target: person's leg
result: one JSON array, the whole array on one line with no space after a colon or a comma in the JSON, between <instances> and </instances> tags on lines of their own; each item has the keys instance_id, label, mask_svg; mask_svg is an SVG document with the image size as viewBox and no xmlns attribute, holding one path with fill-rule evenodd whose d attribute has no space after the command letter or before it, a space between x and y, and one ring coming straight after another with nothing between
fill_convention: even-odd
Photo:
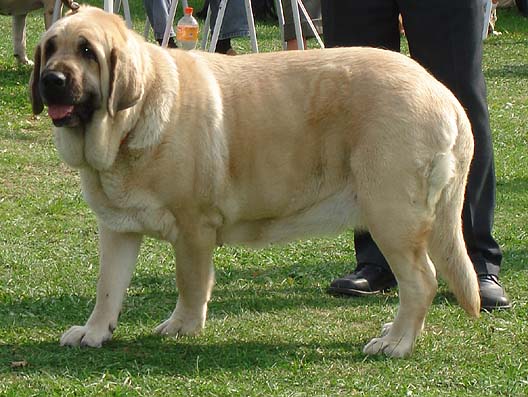
<instances>
[{"instance_id":1,"label":"person's leg","mask_svg":"<svg viewBox=\"0 0 528 397\"><path fill-rule=\"evenodd\" d=\"M369 46L400 51L400 38L398 18L399 12L397 4L392 0L375 0L360 2L346 2L338 0L322 0L322 6L324 41L326 47L349 46ZM368 232L356 232L354 242L356 253L357 267L355 271L333 281L328 289L329 293L337 293L351 295L365 295L379 292L395 286L396 282L387 262Z\"/></svg>"},{"instance_id":2,"label":"person's leg","mask_svg":"<svg viewBox=\"0 0 528 397\"><path fill-rule=\"evenodd\" d=\"M170 6L170 0L144 0L144 4L147 15L151 25L154 31L154 36L159 43L163 38L165 30L167 18L169 14ZM170 37L174 37L176 35L171 27Z\"/></svg>"},{"instance_id":3,"label":"person's leg","mask_svg":"<svg viewBox=\"0 0 528 397\"><path fill-rule=\"evenodd\" d=\"M249 35L249 28L248 26L244 0L228 0L223 20L217 45L216 52L225 53L232 53L231 42L231 38L247 36ZM210 28L213 32L219 10L220 0L211 0L210 3L211 11Z\"/></svg>"},{"instance_id":4,"label":"person's leg","mask_svg":"<svg viewBox=\"0 0 528 397\"><path fill-rule=\"evenodd\" d=\"M290 0L281 0L282 2L285 26L284 24L284 40L286 41L288 50L294 50L298 49L295 30L295 27L293 19L293 14ZM303 3L316 29L318 34L322 34L323 30L321 12L321 0L303 0ZM300 12L301 20L301 25L303 37L306 43L306 38L315 37L309 25L301 11Z\"/></svg>"},{"instance_id":5,"label":"person's leg","mask_svg":"<svg viewBox=\"0 0 528 397\"><path fill-rule=\"evenodd\" d=\"M399 51L400 47L400 37L398 27L398 8L395 0L344 1L339 0L321 0L325 47L369 46Z\"/></svg>"},{"instance_id":6,"label":"person's leg","mask_svg":"<svg viewBox=\"0 0 528 397\"><path fill-rule=\"evenodd\" d=\"M464 236L469 255L480 278L483 307L488 308L498 306L510 306L497 280L502 258L501 250L492 235L495 201L495 177L492 141L486 95L486 87L482 67L482 31L483 27L482 4L481 0L460 0L455 4L441 0L431 0L419 2L411 0L402 0L401 10L412 57L425 67L454 93L466 110L472 126L475 142L475 150L466 190L466 198L462 216Z\"/></svg>"}]
</instances>

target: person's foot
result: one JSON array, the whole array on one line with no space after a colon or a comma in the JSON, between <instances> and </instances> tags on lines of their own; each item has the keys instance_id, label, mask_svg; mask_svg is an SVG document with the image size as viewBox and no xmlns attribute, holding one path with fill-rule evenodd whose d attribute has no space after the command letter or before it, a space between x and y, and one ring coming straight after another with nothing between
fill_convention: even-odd
<instances>
[{"instance_id":1,"label":"person's foot","mask_svg":"<svg viewBox=\"0 0 528 397\"><path fill-rule=\"evenodd\" d=\"M359 264L354 272L334 280L328 289L328 293L335 294L355 296L364 296L376 294L391 289L397 285L395 277L390 270L381 266L374 264Z\"/></svg>"},{"instance_id":2,"label":"person's foot","mask_svg":"<svg viewBox=\"0 0 528 397\"><path fill-rule=\"evenodd\" d=\"M176 43L174 39L174 37L169 37L167 45L167 48L178 48ZM156 39L156 40L161 47L163 39Z\"/></svg>"},{"instance_id":3,"label":"person's foot","mask_svg":"<svg viewBox=\"0 0 528 397\"><path fill-rule=\"evenodd\" d=\"M490 311L498 309L507 309L511 308L511 304L504 290L499 281L497 276L488 274L478 276L481 300L481 310Z\"/></svg>"}]
</instances>

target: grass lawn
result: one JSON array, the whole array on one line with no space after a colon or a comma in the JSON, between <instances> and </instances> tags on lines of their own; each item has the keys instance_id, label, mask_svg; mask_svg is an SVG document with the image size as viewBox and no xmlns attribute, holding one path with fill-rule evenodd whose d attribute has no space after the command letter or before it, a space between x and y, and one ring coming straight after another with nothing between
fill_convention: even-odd
<instances>
[{"instance_id":1,"label":"grass lawn","mask_svg":"<svg viewBox=\"0 0 528 397\"><path fill-rule=\"evenodd\" d=\"M81 197L78 173L61 164L54 147L49 118L32 116L27 94L30 67L16 65L12 54L10 18L0 18L0 151L0 396L256 396L528 396L528 20L519 16L515 10L500 10L497 28L503 35L489 38L485 44L485 67L495 148L498 189L495 234L505 253L501 278L514 305L510 311L482 315L476 322L467 318L442 283L429 315L426 328L411 359L366 358L361 352L362 346L378 333L382 324L394 316L398 306L397 291L369 298L345 299L328 296L324 291L332 279L355 267L351 232L332 239L317 239L256 251L228 247L218 249L215 256L217 279L205 332L200 337L175 339L154 337L151 330L171 313L176 299L173 256L169 245L147 238L113 341L101 349L62 348L58 343L61 333L73 324L83 324L93 308L98 267L96 220ZM261 52L280 49L278 28L272 23L257 24ZM35 13L28 18L28 51L31 55L43 26L41 15ZM131 0L136 31L143 32L144 18L140 0ZM236 40L236 51L249 53L249 40Z\"/></svg>"}]
</instances>

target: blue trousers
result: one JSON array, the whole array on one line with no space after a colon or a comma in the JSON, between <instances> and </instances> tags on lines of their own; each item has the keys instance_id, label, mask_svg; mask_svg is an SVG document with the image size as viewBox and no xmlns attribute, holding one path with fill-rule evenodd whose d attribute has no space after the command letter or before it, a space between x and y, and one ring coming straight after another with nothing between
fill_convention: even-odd
<instances>
[{"instance_id":1,"label":"blue trousers","mask_svg":"<svg viewBox=\"0 0 528 397\"><path fill-rule=\"evenodd\" d=\"M247 21L247 13L246 13L244 0L228 0L219 36L219 40L237 37L248 36L249 34L249 29ZM218 13L220 2L220 0L210 0L211 13L210 28L213 32Z\"/></svg>"},{"instance_id":2,"label":"blue trousers","mask_svg":"<svg viewBox=\"0 0 528 397\"><path fill-rule=\"evenodd\" d=\"M154 32L154 36L156 40L160 40L164 38L163 37L166 25L166 21L169 14L171 0L143 0L144 6L149 20L153 28ZM170 37L174 37L176 35L171 27Z\"/></svg>"}]
</instances>

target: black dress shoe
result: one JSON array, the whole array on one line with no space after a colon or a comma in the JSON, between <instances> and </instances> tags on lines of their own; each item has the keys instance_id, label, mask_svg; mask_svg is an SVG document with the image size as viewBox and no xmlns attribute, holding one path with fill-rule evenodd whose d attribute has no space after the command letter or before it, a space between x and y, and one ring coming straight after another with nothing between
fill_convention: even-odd
<instances>
[{"instance_id":1,"label":"black dress shoe","mask_svg":"<svg viewBox=\"0 0 528 397\"><path fill-rule=\"evenodd\" d=\"M483 275L479 275L478 278L480 290L481 302L481 310L490 311L498 309L507 309L511 308L511 304L504 290L499 281L497 276L490 274Z\"/></svg>"},{"instance_id":2,"label":"black dress shoe","mask_svg":"<svg viewBox=\"0 0 528 397\"><path fill-rule=\"evenodd\" d=\"M375 264L359 264L354 272L334 280L328 289L328 293L353 296L366 296L376 294L394 287L397 285L396 279L390 270Z\"/></svg>"}]
</instances>

